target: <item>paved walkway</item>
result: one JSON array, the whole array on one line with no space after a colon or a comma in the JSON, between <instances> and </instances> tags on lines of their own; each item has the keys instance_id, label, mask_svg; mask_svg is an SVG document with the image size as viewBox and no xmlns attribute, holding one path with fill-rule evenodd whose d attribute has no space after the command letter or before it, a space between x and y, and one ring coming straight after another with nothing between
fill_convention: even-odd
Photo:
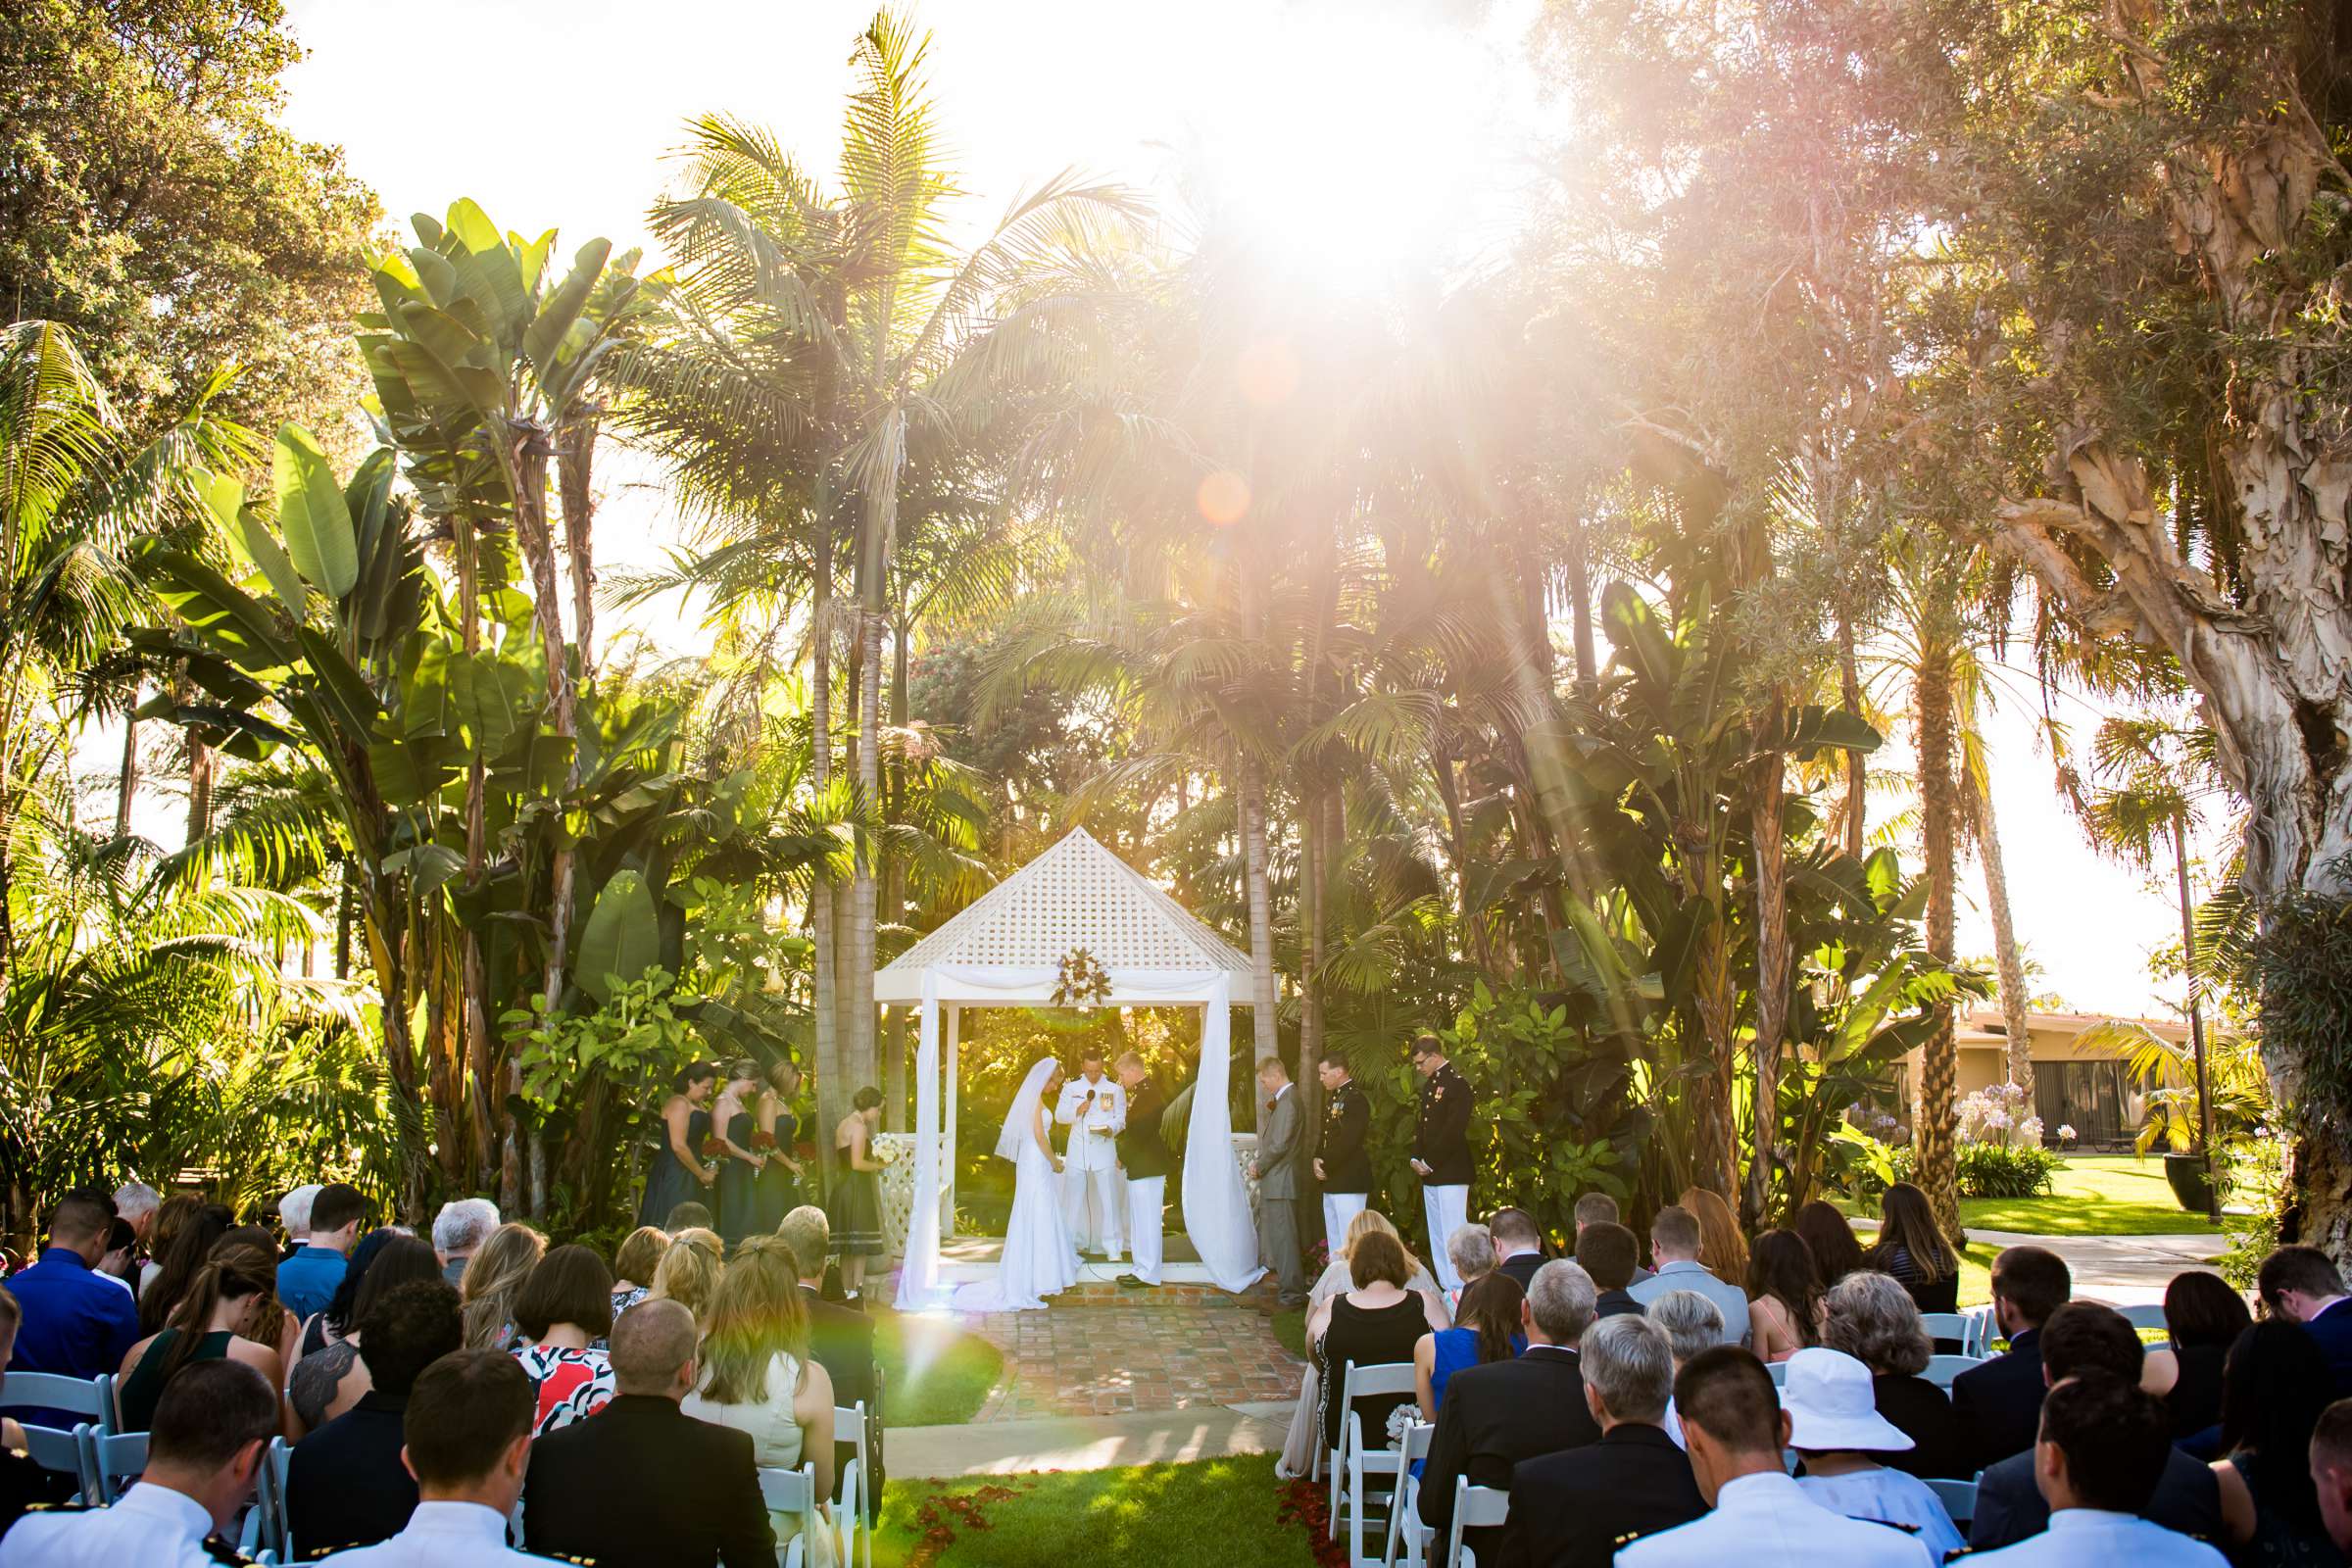
<instances>
[{"instance_id":1,"label":"paved walkway","mask_svg":"<svg viewBox=\"0 0 2352 1568\"><path fill-rule=\"evenodd\" d=\"M1165 1288L1154 1291L1121 1291L1114 1287L1083 1287L1055 1298L1044 1311L991 1314L958 1319L959 1325L997 1345L1005 1357L1005 1375L975 1418L975 1423L1017 1422L1044 1416L1108 1417L1154 1411L1188 1411L1294 1398L1302 1363L1277 1343L1266 1315L1250 1302L1209 1288Z\"/></svg>"},{"instance_id":2,"label":"paved walkway","mask_svg":"<svg viewBox=\"0 0 2352 1568\"><path fill-rule=\"evenodd\" d=\"M2067 1262L2077 1298L2093 1298L2125 1305L2161 1301L2166 1285L2176 1274L2194 1269L2217 1273L2211 1262L2227 1246L2227 1237L2214 1232L2138 1236L2036 1236L1986 1230L1971 1230L1971 1240L1996 1249L2029 1244L2052 1250Z\"/></svg>"}]
</instances>

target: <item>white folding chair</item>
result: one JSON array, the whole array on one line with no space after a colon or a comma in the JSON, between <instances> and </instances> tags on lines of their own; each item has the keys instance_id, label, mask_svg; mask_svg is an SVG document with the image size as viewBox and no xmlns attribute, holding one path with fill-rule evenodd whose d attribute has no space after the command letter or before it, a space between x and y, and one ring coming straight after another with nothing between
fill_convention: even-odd
<instances>
[{"instance_id":1,"label":"white folding chair","mask_svg":"<svg viewBox=\"0 0 2352 1568\"><path fill-rule=\"evenodd\" d=\"M108 1374L89 1379L35 1372L11 1372L0 1385L0 1413L29 1408L67 1411L85 1419L101 1434L115 1431L114 1381Z\"/></svg>"},{"instance_id":2,"label":"white folding chair","mask_svg":"<svg viewBox=\"0 0 2352 1568\"><path fill-rule=\"evenodd\" d=\"M2117 1309L2135 1330L2168 1330L2169 1326L2163 1305L2159 1303L2141 1303Z\"/></svg>"},{"instance_id":3,"label":"white folding chair","mask_svg":"<svg viewBox=\"0 0 2352 1568\"><path fill-rule=\"evenodd\" d=\"M1971 1348L1972 1323L1967 1313L1921 1313L1923 1325L1933 1341L1956 1341L1962 1348L1962 1353L1977 1353Z\"/></svg>"},{"instance_id":4,"label":"white folding chair","mask_svg":"<svg viewBox=\"0 0 2352 1568\"><path fill-rule=\"evenodd\" d=\"M816 1488L814 1462L805 1462L799 1469L760 1468L758 1472L763 1501L770 1511L787 1511L799 1514L804 1519L804 1529L826 1528L818 1512L820 1497ZM778 1544L778 1562L781 1568L798 1568L805 1551L801 1539L796 1535L790 1542Z\"/></svg>"},{"instance_id":5,"label":"white folding chair","mask_svg":"<svg viewBox=\"0 0 2352 1568\"><path fill-rule=\"evenodd\" d=\"M1446 1550L1441 1568L1460 1568L1464 1560L1463 1535L1467 1529L1502 1526L1507 1520L1509 1494L1507 1491L1471 1485L1465 1476L1457 1478L1455 1503Z\"/></svg>"},{"instance_id":6,"label":"white folding chair","mask_svg":"<svg viewBox=\"0 0 2352 1568\"><path fill-rule=\"evenodd\" d=\"M1407 1428L1399 1450L1399 1477L1390 1509L1388 1533L1382 1558L1383 1568L1394 1568L1401 1544L1408 1568L1420 1568L1424 1561L1427 1532L1417 1518L1418 1478L1413 1475L1412 1466L1426 1459L1434 1432L1434 1423L1416 1422Z\"/></svg>"},{"instance_id":7,"label":"white folding chair","mask_svg":"<svg viewBox=\"0 0 2352 1568\"><path fill-rule=\"evenodd\" d=\"M87 1423L80 1423L69 1430L26 1424L22 1426L29 1458L44 1470L74 1476L79 1496L84 1500L94 1500L96 1495L90 1483L86 1449L92 1427Z\"/></svg>"},{"instance_id":8,"label":"white folding chair","mask_svg":"<svg viewBox=\"0 0 2352 1568\"><path fill-rule=\"evenodd\" d=\"M86 1464L85 1493L91 1499L110 1505L145 1471L148 1454L148 1433L105 1434L92 1429L86 1432L83 1445ZM86 1491L89 1487L95 1487L94 1494Z\"/></svg>"},{"instance_id":9,"label":"white folding chair","mask_svg":"<svg viewBox=\"0 0 2352 1568\"><path fill-rule=\"evenodd\" d=\"M1369 1477L1396 1475L1396 1451L1383 1444L1376 1447L1368 1446L1353 1401L1358 1398L1399 1395L1409 1396L1416 1392L1414 1365L1408 1362L1378 1364L1360 1367L1351 1362L1347 1363L1342 1384L1342 1448L1332 1451L1330 1535L1335 1539L1339 1528L1343 1484L1348 1510L1348 1548L1351 1565L1358 1568L1366 1561L1361 1539Z\"/></svg>"},{"instance_id":10,"label":"white folding chair","mask_svg":"<svg viewBox=\"0 0 2352 1568\"><path fill-rule=\"evenodd\" d=\"M1955 1526L1965 1536L1973 1519L1979 1484L1974 1480L1931 1479L1926 1483L1935 1494Z\"/></svg>"},{"instance_id":11,"label":"white folding chair","mask_svg":"<svg viewBox=\"0 0 2352 1568\"><path fill-rule=\"evenodd\" d=\"M862 1399L851 1406L835 1406L834 1424L837 1443L845 1432L855 1433L856 1458L844 1467L836 1498L836 1519L843 1522L842 1560L846 1568L854 1562L853 1550L862 1539L864 1568L872 1568L872 1532L867 1523L861 1488L870 1485L871 1470L868 1454L866 1405Z\"/></svg>"},{"instance_id":12,"label":"white folding chair","mask_svg":"<svg viewBox=\"0 0 2352 1568\"><path fill-rule=\"evenodd\" d=\"M1948 1393L1957 1376L1983 1363L1982 1358L1966 1355L1938 1354L1931 1357L1922 1377Z\"/></svg>"},{"instance_id":13,"label":"white folding chair","mask_svg":"<svg viewBox=\"0 0 2352 1568\"><path fill-rule=\"evenodd\" d=\"M1973 1307L1960 1315L1968 1322L1969 1332L1962 1340L1963 1353L1987 1358L1991 1352L1991 1346L1997 1332L1991 1306Z\"/></svg>"}]
</instances>

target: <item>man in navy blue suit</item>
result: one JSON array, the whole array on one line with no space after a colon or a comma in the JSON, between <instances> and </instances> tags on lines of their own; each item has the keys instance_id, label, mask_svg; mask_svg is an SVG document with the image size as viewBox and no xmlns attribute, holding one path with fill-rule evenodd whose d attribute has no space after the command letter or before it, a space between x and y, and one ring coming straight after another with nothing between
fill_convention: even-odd
<instances>
[{"instance_id":1,"label":"man in navy blue suit","mask_svg":"<svg viewBox=\"0 0 2352 1568\"><path fill-rule=\"evenodd\" d=\"M2317 1248L2287 1245L2273 1251L2261 1264L2257 1280L2258 1295L2272 1314L2299 1322L2321 1347L2334 1374L2336 1396L2352 1396L2352 1300L2332 1260Z\"/></svg>"}]
</instances>

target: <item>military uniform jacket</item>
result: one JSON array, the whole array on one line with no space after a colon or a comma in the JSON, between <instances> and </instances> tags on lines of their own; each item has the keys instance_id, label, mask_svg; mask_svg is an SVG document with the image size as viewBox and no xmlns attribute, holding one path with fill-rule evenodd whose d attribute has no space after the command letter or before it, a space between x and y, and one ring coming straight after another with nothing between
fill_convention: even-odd
<instances>
[{"instance_id":1,"label":"military uniform jacket","mask_svg":"<svg viewBox=\"0 0 2352 1568\"><path fill-rule=\"evenodd\" d=\"M11 1568L204 1568L220 1563L242 1563L246 1560L209 1538L215 1525L205 1507L183 1494L157 1485L135 1484L111 1507L86 1510L72 1508L27 1511L0 1542L0 1565Z\"/></svg>"},{"instance_id":2,"label":"military uniform jacket","mask_svg":"<svg viewBox=\"0 0 2352 1568\"><path fill-rule=\"evenodd\" d=\"M1168 1175L1174 1161L1161 1134L1160 1120L1166 1106L1149 1078L1129 1093L1125 1121L1115 1140L1119 1161L1129 1181L1141 1181Z\"/></svg>"},{"instance_id":3,"label":"military uniform jacket","mask_svg":"<svg viewBox=\"0 0 2352 1568\"><path fill-rule=\"evenodd\" d=\"M1472 1164L1467 1141L1472 1109L1471 1088L1449 1060L1422 1083L1414 1156L1431 1168L1423 1180L1427 1186L1468 1186L1472 1180Z\"/></svg>"},{"instance_id":4,"label":"military uniform jacket","mask_svg":"<svg viewBox=\"0 0 2352 1568\"><path fill-rule=\"evenodd\" d=\"M1369 1193L1373 1181L1368 1151L1369 1105L1363 1089L1351 1080L1334 1090L1326 1105L1323 1129L1316 1156L1323 1164L1322 1189L1332 1193Z\"/></svg>"}]
</instances>

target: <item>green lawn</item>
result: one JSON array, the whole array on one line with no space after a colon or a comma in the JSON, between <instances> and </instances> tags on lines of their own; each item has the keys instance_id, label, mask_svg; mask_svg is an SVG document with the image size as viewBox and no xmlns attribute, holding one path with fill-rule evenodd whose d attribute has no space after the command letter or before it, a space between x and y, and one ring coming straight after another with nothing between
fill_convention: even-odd
<instances>
[{"instance_id":1,"label":"green lawn","mask_svg":"<svg viewBox=\"0 0 2352 1568\"><path fill-rule=\"evenodd\" d=\"M1067 1568L1073 1564L1148 1564L1152 1568L1312 1568L1314 1560L1303 1524L1283 1514L1284 1490L1272 1478L1272 1456L1250 1456L1195 1463L890 1484L873 1551L877 1568Z\"/></svg>"},{"instance_id":2,"label":"green lawn","mask_svg":"<svg viewBox=\"0 0 2352 1568\"><path fill-rule=\"evenodd\" d=\"M1295 1355L1305 1357L1303 1327L1306 1310L1302 1307L1277 1311L1270 1320L1271 1330L1278 1343Z\"/></svg>"},{"instance_id":3,"label":"green lawn","mask_svg":"<svg viewBox=\"0 0 2352 1568\"><path fill-rule=\"evenodd\" d=\"M2161 1159L2139 1160L2129 1154L2071 1157L2054 1177L2052 1196L2033 1199L1963 1199L1960 1204L1963 1227L2031 1234L2084 1235L2218 1234L2203 1216L2182 1210L2170 1193ZM1876 1200L1839 1200L1839 1205L1854 1215L1876 1217Z\"/></svg>"},{"instance_id":4,"label":"green lawn","mask_svg":"<svg viewBox=\"0 0 2352 1568\"><path fill-rule=\"evenodd\" d=\"M945 1319L902 1317L892 1312L876 1312L875 1356L886 1376L886 1415L892 1427L957 1424L971 1421L1004 1370L1001 1352L988 1341L960 1331Z\"/></svg>"}]
</instances>

